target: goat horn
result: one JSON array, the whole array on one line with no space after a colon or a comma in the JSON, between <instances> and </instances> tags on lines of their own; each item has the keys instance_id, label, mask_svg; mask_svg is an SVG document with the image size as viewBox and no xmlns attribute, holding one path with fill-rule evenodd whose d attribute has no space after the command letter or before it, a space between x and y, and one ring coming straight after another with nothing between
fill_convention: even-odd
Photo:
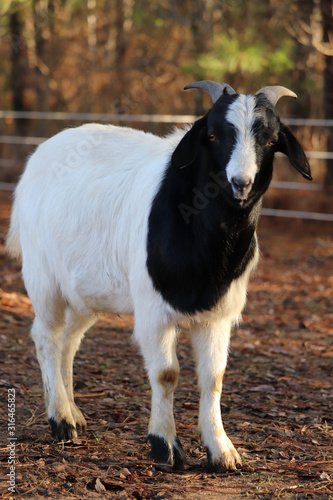
<instances>
[{"instance_id":1,"label":"goat horn","mask_svg":"<svg viewBox=\"0 0 333 500\"><path fill-rule=\"evenodd\" d=\"M281 86L268 86L263 88L256 92L256 94L260 94L261 93L265 95L270 101L273 105L274 107L278 101L281 97L288 96L295 98L297 98L297 95L293 92L285 87Z\"/></svg>"},{"instance_id":2,"label":"goat horn","mask_svg":"<svg viewBox=\"0 0 333 500\"><path fill-rule=\"evenodd\" d=\"M232 95L236 93L234 89L230 86L228 84L216 82L208 80L204 80L206 81L201 81L192 83L185 86L184 90L195 88L201 89L208 92L214 103L218 100L221 95L226 94Z\"/></svg>"}]
</instances>

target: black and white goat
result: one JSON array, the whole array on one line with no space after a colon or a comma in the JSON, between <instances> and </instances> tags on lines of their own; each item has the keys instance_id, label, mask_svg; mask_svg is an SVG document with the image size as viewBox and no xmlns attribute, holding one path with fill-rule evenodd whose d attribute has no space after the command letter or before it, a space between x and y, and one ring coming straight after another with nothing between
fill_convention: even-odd
<instances>
[{"instance_id":1,"label":"black and white goat","mask_svg":"<svg viewBox=\"0 0 333 500\"><path fill-rule=\"evenodd\" d=\"M231 326L238 321L245 303L248 280L258 261L256 230L262 197L272 178L274 152L282 151L305 178L311 179L310 168L300 144L287 127L280 122L275 105L280 96L297 96L284 87L266 87L253 95L239 95L228 85L207 81L191 84L184 88L200 88L209 92L214 102L210 111L190 128L179 130L164 138L128 128L93 124L63 131L39 146L28 162L24 173L16 189L7 247L12 254L22 258L24 281L36 313L32 331L43 378L47 413L56 440L67 440L76 436L78 427L86 427L84 416L74 403L72 373L73 359L84 333L96 320L99 313L135 314L134 336L143 354L152 389L152 403L148 437L153 460L182 468L186 456L177 436L173 413L173 395L178 380L179 366L176 354L177 322L187 320L196 358L200 392L199 428L210 464L215 468L234 469L242 461L223 428L220 409L222 381L226 365Z\"/></svg>"}]
</instances>

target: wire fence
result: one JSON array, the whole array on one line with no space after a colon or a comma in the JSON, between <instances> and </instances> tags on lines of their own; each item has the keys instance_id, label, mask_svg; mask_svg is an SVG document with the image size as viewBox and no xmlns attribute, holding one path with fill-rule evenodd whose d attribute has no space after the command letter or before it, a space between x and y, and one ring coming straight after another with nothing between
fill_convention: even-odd
<instances>
[{"instance_id":1,"label":"wire fence","mask_svg":"<svg viewBox=\"0 0 333 500\"><path fill-rule=\"evenodd\" d=\"M32 111L27 112L9 111L0 110L0 119L5 120L45 120L69 122L74 121L84 122L117 123L130 123L161 124L180 125L194 122L198 117L194 115L177 115L137 114L93 113L46 112ZM291 210L267 208L262 208L262 215L273 217L295 218L302 219L333 222L333 213L321 213L298 210ZM7 135L2 135L0 138L0 144L4 144L18 146L37 146L49 138L47 137ZM295 182L272 181L271 186L278 189L293 190L315 191L319 192L323 190L322 184ZM287 126L304 127L323 127L328 128L333 127L333 120L313 119L293 119L291 118L282 120ZM305 153L309 159L318 159L322 160L333 159L333 152L321 151L309 151ZM9 168L16 167L18 163L16 159L0 158L0 167ZM11 182L0 182L0 190L14 191L16 184Z\"/></svg>"}]
</instances>

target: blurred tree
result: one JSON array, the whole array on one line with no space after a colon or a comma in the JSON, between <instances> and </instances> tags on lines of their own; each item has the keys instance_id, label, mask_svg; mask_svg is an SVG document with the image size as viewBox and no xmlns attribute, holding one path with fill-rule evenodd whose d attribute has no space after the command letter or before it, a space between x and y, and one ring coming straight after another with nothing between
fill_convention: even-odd
<instances>
[{"instance_id":1,"label":"blurred tree","mask_svg":"<svg viewBox=\"0 0 333 500\"><path fill-rule=\"evenodd\" d=\"M11 54L11 75L10 84L12 89L13 95L12 101L14 110L24 110L23 98L25 83L24 72L22 75L22 70L24 67L24 54L25 44L22 35L24 23L20 11L16 10L10 14L9 24L10 30Z\"/></svg>"},{"instance_id":2,"label":"blurred tree","mask_svg":"<svg viewBox=\"0 0 333 500\"><path fill-rule=\"evenodd\" d=\"M201 44L201 50L198 50L196 63L202 75L209 74L211 78L220 81L227 79L239 90L253 86L261 86L264 81L266 85L274 74L274 79L283 74L285 79L288 74L290 79L294 67L293 54L295 44L285 29L281 28L276 10L272 2L268 5L262 1L254 4L245 2L218 2L219 8L215 7L213 14L213 27L205 32L210 34L210 44L205 46Z\"/></svg>"},{"instance_id":3,"label":"blurred tree","mask_svg":"<svg viewBox=\"0 0 333 500\"><path fill-rule=\"evenodd\" d=\"M317 69L320 68L320 76L322 91L322 104L321 102L322 113L325 119L333 119L333 11L333 4L332 0L298 0L297 5L297 11L293 23L293 34L300 44L312 48L312 53L315 57ZM326 170L325 187L333 187L333 159L326 159ZM333 152L333 134L330 129L327 136L326 145L327 151Z\"/></svg>"},{"instance_id":4,"label":"blurred tree","mask_svg":"<svg viewBox=\"0 0 333 500\"><path fill-rule=\"evenodd\" d=\"M110 95L127 97L130 92L129 79L140 85L147 67L150 73L158 66L161 74L162 63L174 74L175 90L182 87L184 73L188 74L190 79L208 78L222 80L226 79L239 90L246 90L277 81L279 75L283 76L283 84L295 86L295 65L299 68L300 62L296 61L298 45L285 28L283 23L290 4L285 0L259 0L255 4L234 0L226 2L219 0L169 0L100 0L26 0L20 5L30 6L31 10L25 8L25 35L29 49L29 70L34 76L34 88L36 107L41 110L70 105L73 110L83 106L88 110L104 105L97 96L102 94L106 102ZM203 113L203 96L199 91L196 95L196 113ZM170 101L164 96L156 99L150 92L150 100L168 107L170 112ZM181 97L171 101L178 111L182 111L183 101ZM116 107L119 111L128 108L128 104L123 105L120 98ZM154 94L163 91L160 85L154 90ZM306 6L310 0L303 0L302 5ZM142 98L142 105L148 103ZM141 108L136 106L136 113Z\"/></svg>"},{"instance_id":5,"label":"blurred tree","mask_svg":"<svg viewBox=\"0 0 333 500\"><path fill-rule=\"evenodd\" d=\"M326 119L333 119L333 25L332 0L321 0L322 30L322 42L318 48L321 50L324 55L324 60L325 64L324 71L324 84L323 89L324 111L324 115ZM326 174L325 185L331 187L333 186L333 159L326 159ZM333 151L333 133L330 132L327 139L327 151Z\"/></svg>"},{"instance_id":6,"label":"blurred tree","mask_svg":"<svg viewBox=\"0 0 333 500\"><path fill-rule=\"evenodd\" d=\"M12 90L12 108L17 111L22 111L26 109L24 96L26 87L27 63L27 48L25 38L23 37L24 27L24 20L22 12L20 9L14 9L9 16L10 41L11 45L11 59L10 82L10 86ZM24 120L16 120L15 124L17 135L25 135L27 122Z\"/></svg>"},{"instance_id":7,"label":"blurred tree","mask_svg":"<svg viewBox=\"0 0 333 500\"><path fill-rule=\"evenodd\" d=\"M54 30L54 26L56 14L56 0L48 0L47 8L49 24L51 33L53 34Z\"/></svg>"},{"instance_id":8,"label":"blurred tree","mask_svg":"<svg viewBox=\"0 0 333 500\"><path fill-rule=\"evenodd\" d=\"M332 0L258 0L254 3L237 0L119 0L0 0L0 101L5 108L24 109L133 113L191 113L202 114L209 102L208 96L201 92L182 93L183 84L199 79L214 79L230 83L238 92L250 92L268 84L282 84L295 90L300 97L298 101L281 102L278 108L296 116L305 116L333 118ZM314 147L320 150L325 147L323 133L307 129L306 149ZM45 122L30 122L29 133L51 135L59 124L48 123L48 130L44 130ZM333 184L333 159L327 162L326 184ZM327 143L327 151L333 151L333 135L329 135ZM24 127L24 122L19 121L18 127Z\"/></svg>"},{"instance_id":9,"label":"blurred tree","mask_svg":"<svg viewBox=\"0 0 333 500\"><path fill-rule=\"evenodd\" d=\"M120 96L123 94L126 88L126 83L127 79L124 70L125 59L129 46L129 39L132 27L133 0L116 0L115 10L116 14L116 26L115 49L115 56L114 60L115 68L115 74L118 85L115 92ZM127 110L127 103L123 103L120 97L120 109Z\"/></svg>"},{"instance_id":10,"label":"blurred tree","mask_svg":"<svg viewBox=\"0 0 333 500\"><path fill-rule=\"evenodd\" d=\"M180 92L184 82L204 78L227 81L239 91L254 91L262 85L281 83L294 89L301 95L298 103L288 103L296 114L314 113L318 117L324 115L319 101L324 67L313 60L323 61L324 56L314 59L312 45L305 46L302 38L312 39L308 32L311 27L314 11L320 22L320 7L326 11L332 0L262 0L252 3L236 0L136 0L14 0L5 0L11 7L3 10L1 2L0 33L7 29L13 4L19 17L24 20L23 26L14 25L10 32L23 31L20 36L27 46L26 71L17 70L16 97L20 86L29 87L30 105L40 109L63 109L94 111L110 110L110 100L115 103L114 110L136 112L158 109L163 112L186 112L187 99L197 99L195 111L200 115L204 110L202 101L208 98L199 92L189 98ZM331 16L326 14L322 16L327 22L322 39L317 50L328 50ZM158 76L158 83L149 93L144 86L152 73ZM2 50L8 61L12 46L5 41ZM9 82L9 62L1 62ZM168 88L161 83L163 73L168 75ZM326 71L328 75L331 58L327 53ZM14 61L18 63L19 55L13 53ZM293 27L298 23L298 33ZM328 82L327 91L333 86Z\"/></svg>"},{"instance_id":11,"label":"blurred tree","mask_svg":"<svg viewBox=\"0 0 333 500\"><path fill-rule=\"evenodd\" d=\"M32 0L34 35L34 55L35 57L34 66L37 109L44 112L48 106L48 83L49 69L47 64L45 61L45 47L46 43L45 34L45 29L48 23L48 13L45 7L45 2L42 0ZM53 4L49 4L50 7Z\"/></svg>"},{"instance_id":12,"label":"blurred tree","mask_svg":"<svg viewBox=\"0 0 333 500\"><path fill-rule=\"evenodd\" d=\"M96 56L97 42L97 27L96 4L96 0L87 0L87 7L88 11L87 20L87 28L88 34L87 38L90 57L93 61Z\"/></svg>"},{"instance_id":13,"label":"blurred tree","mask_svg":"<svg viewBox=\"0 0 333 500\"><path fill-rule=\"evenodd\" d=\"M123 63L129 43L129 38L132 27L133 0L116 0L116 34L115 57L115 62L118 67Z\"/></svg>"},{"instance_id":14,"label":"blurred tree","mask_svg":"<svg viewBox=\"0 0 333 500\"><path fill-rule=\"evenodd\" d=\"M214 0L196 0L196 2L191 2L191 8L189 9L190 15L190 25L193 42L193 50L194 62L198 54L205 54L209 51L211 34L213 33L214 5L215 4ZM195 113L200 116L204 111L203 104L203 92L196 92ZM200 65L195 64L194 71L194 80L203 80L205 71L203 69Z\"/></svg>"}]
</instances>

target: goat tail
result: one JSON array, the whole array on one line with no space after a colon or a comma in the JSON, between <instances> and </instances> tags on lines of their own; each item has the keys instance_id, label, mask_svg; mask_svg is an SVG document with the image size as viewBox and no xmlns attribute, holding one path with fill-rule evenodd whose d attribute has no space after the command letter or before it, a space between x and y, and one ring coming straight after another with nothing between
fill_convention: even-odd
<instances>
[{"instance_id":1,"label":"goat tail","mask_svg":"<svg viewBox=\"0 0 333 500\"><path fill-rule=\"evenodd\" d=\"M22 252L20 241L20 230L18 208L17 204L14 200L11 217L10 225L6 241L6 249L9 254L14 258L21 260Z\"/></svg>"}]
</instances>

